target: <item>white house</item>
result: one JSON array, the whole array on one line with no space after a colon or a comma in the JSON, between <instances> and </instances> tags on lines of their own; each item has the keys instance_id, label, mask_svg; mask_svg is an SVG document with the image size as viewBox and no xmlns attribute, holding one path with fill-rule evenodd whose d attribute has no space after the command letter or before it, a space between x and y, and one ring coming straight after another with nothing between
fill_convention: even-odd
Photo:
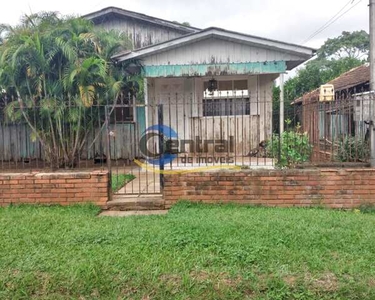
<instances>
[{"instance_id":1,"label":"white house","mask_svg":"<svg viewBox=\"0 0 375 300\"><path fill-rule=\"evenodd\" d=\"M118 54L113 58L119 62L139 60L143 66L142 71L145 78L145 99L137 99L135 105L144 106L144 118L139 110L135 115L139 133L158 121L157 105L163 104L163 122L177 132L180 138L195 140L197 136L204 139L217 141L231 137L235 139L235 153L244 156L262 141L270 138L272 131L272 89L274 81L282 74L296 67L312 57L315 49L218 28L199 29L144 15L115 8L108 8L85 16L102 28L122 30L129 34L135 46L133 51ZM214 151L214 147L210 144L210 152Z\"/></svg>"}]
</instances>

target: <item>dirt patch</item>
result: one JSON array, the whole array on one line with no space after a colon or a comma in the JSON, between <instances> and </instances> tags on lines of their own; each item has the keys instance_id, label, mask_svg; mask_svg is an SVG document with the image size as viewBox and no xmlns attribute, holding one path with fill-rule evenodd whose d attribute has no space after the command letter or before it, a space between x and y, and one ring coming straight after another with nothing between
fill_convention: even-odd
<instances>
[{"instance_id":1,"label":"dirt patch","mask_svg":"<svg viewBox=\"0 0 375 300\"><path fill-rule=\"evenodd\" d=\"M194 271L190 273L190 277L195 281L200 282L205 282L209 281L213 283L215 287L215 289L219 290L223 288L234 288L243 281L242 280L242 279L239 275L235 278L231 278L228 273L222 272L218 273L203 271Z\"/></svg>"},{"instance_id":2,"label":"dirt patch","mask_svg":"<svg viewBox=\"0 0 375 300\"><path fill-rule=\"evenodd\" d=\"M338 287L338 281L336 275L332 273L328 272L329 273L325 273L319 277L312 277L310 273L305 276L305 280L314 290L321 291L330 292L337 291Z\"/></svg>"},{"instance_id":3,"label":"dirt patch","mask_svg":"<svg viewBox=\"0 0 375 300\"><path fill-rule=\"evenodd\" d=\"M100 293L98 289L94 289L91 294L91 297L94 298L99 299L100 297Z\"/></svg>"},{"instance_id":4,"label":"dirt patch","mask_svg":"<svg viewBox=\"0 0 375 300\"><path fill-rule=\"evenodd\" d=\"M193 271L190 273L190 277L194 280L199 282L203 282L209 280L212 275L209 272L205 271Z\"/></svg>"},{"instance_id":5,"label":"dirt patch","mask_svg":"<svg viewBox=\"0 0 375 300\"><path fill-rule=\"evenodd\" d=\"M119 299L123 299L122 296L127 297L127 298L134 295L138 293L138 289L134 287L130 287L126 288L121 291L121 296L122 294L121 298L117 298Z\"/></svg>"},{"instance_id":6,"label":"dirt patch","mask_svg":"<svg viewBox=\"0 0 375 300\"><path fill-rule=\"evenodd\" d=\"M375 278L370 278L368 281L368 283L369 287L374 288L375 288Z\"/></svg>"},{"instance_id":7,"label":"dirt patch","mask_svg":"<svg viewBox=\"0 0 375 300\"><path fill-rule=\"evenodd\" d=\"M275 277L274 276L273 274L257 274L257 281L258 287L260 291L266 291L267 289L267 281Z\"/></svg>"},{"instance_id":8,"label":"dirt patch","mask_svg":"<svg viewBox=\"0 0 375 300\"><path fill-rule=\"evenodd\" d=\"M289 287L293 287L295 286L297 281L297 277L295 276L289 275L284 277L283 276L283 280Z\"/></svg>"},{"instance_id":9,"label":"dirt patch","mask_svg":"<svg viewBox=\"0 0 375 300\"><path fill-rule=\"evenodd\" d=\"M162 274L159 279L164 283L169 286L173 287L177 287L180 286L182 279L180 275L174 274Z\"/></svg>"}]
</instances>

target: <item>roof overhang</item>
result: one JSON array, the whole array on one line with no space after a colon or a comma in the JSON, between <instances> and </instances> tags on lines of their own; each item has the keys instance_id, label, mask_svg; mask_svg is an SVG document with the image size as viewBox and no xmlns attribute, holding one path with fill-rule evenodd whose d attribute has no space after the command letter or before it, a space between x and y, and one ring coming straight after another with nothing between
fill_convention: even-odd
<instances>
[{"instance_id":1,"label":"roof overhang","mask_svg":"<svg viewBox=\"0 0 375 300\"><path fill-rule=\"evenodd\" d=\"M145 66L141 69L144 76L149 78L168 77L188 77L221 76L234 75L257 74L277 74L284 73L287 69L285 62L281 61L273 62L263 62L243 63L211 64L178 65Z\"/></svg>"},{"instance_id":2,"label":"roof overhang","mask_svg":"<svg viewBox=\"0 0 375 300\"><path fill-rule=\"evenodd\" d=\"M195 27L187 26L174 22L158 18L135 12L130 11L115 7L108 7L101 10L84 15L82 17L88 20L92 21L96 24L100 24L104 20L114 15L120 17L130 18L153 24L159 26L165 27L188 34L200 31L200 29Z\"/></svg>"},{"instance_id":3,"label":"roof overhang","mask_svg":"<svg viewBox=\"0 0 375 300\"><path fill-rule=\"evenodd\" d=\"M248 45L251 45L267 49L274 50L297 56L301 59L286 62L288 69L292 69L312 57L316 51L316 49L269 39L259 37L240 33L217 28L209 28L204 30L177 38L169 41L136 50L129 53L120 53L114 56L113 59L119 62L130 60L138 60L162 52L167 51L209 38L219 38L225 40Z\"/></svg>"}]
</instances>

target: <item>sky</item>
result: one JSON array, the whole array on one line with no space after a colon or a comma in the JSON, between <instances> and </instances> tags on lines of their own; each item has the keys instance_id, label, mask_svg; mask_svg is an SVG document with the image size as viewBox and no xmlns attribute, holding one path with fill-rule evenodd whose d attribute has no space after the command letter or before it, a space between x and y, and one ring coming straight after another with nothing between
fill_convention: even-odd
<instances>
[{"instance_id":1,"label":"sky","mask_svg":"<svg viewBox=\"0 0 375 300\"><path fill-rule=\"evenodd\" d=\"M89 1L65 0L61 1L21 0L11 0L1 5L0 16L0 23L16 25L21 15L33 13L40 11L57 11L63 14L83 15L110 6L114 6L173 21L188 22L194 27L203 28L214 26L245 33L318 48L329 38L337 36L343 31L368 30L369 25L368 0L315 0L311 1L303 0L218 0L214 1L202 0L135 0L93 0ZM309 40L308 38L338 13L344 15L334 23L329 26L323 31Z\"/></svg>"}]
</instances>

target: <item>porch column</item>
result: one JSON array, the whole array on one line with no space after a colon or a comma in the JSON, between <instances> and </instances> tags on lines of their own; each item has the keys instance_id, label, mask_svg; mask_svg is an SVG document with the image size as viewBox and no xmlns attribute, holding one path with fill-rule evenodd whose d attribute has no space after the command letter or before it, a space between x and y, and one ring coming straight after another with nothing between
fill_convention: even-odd
<instances>
[{"instance_id":1,"label":"porch column","mask_svg":"<svg viewBox=\"0 0 375 300\"><path fill-rule=\"evenodd\" d=\"M279 127L280 133L280 137L284 131L284 75L282 72L280 75L280 129Z\"/></svg>"},{"instance_id":2,"label":"porch column","mask_svg":"<svg viewBox=\"0 0 375 300\"><path fill-rule=\"evenodd\" d=\"M148 114L148 79L146 78L145 77L143 82L144 86L144 95L145 111L145 125L146 129L150 126L148 122L149 117Z\"/></svg>"}]
</instances>

